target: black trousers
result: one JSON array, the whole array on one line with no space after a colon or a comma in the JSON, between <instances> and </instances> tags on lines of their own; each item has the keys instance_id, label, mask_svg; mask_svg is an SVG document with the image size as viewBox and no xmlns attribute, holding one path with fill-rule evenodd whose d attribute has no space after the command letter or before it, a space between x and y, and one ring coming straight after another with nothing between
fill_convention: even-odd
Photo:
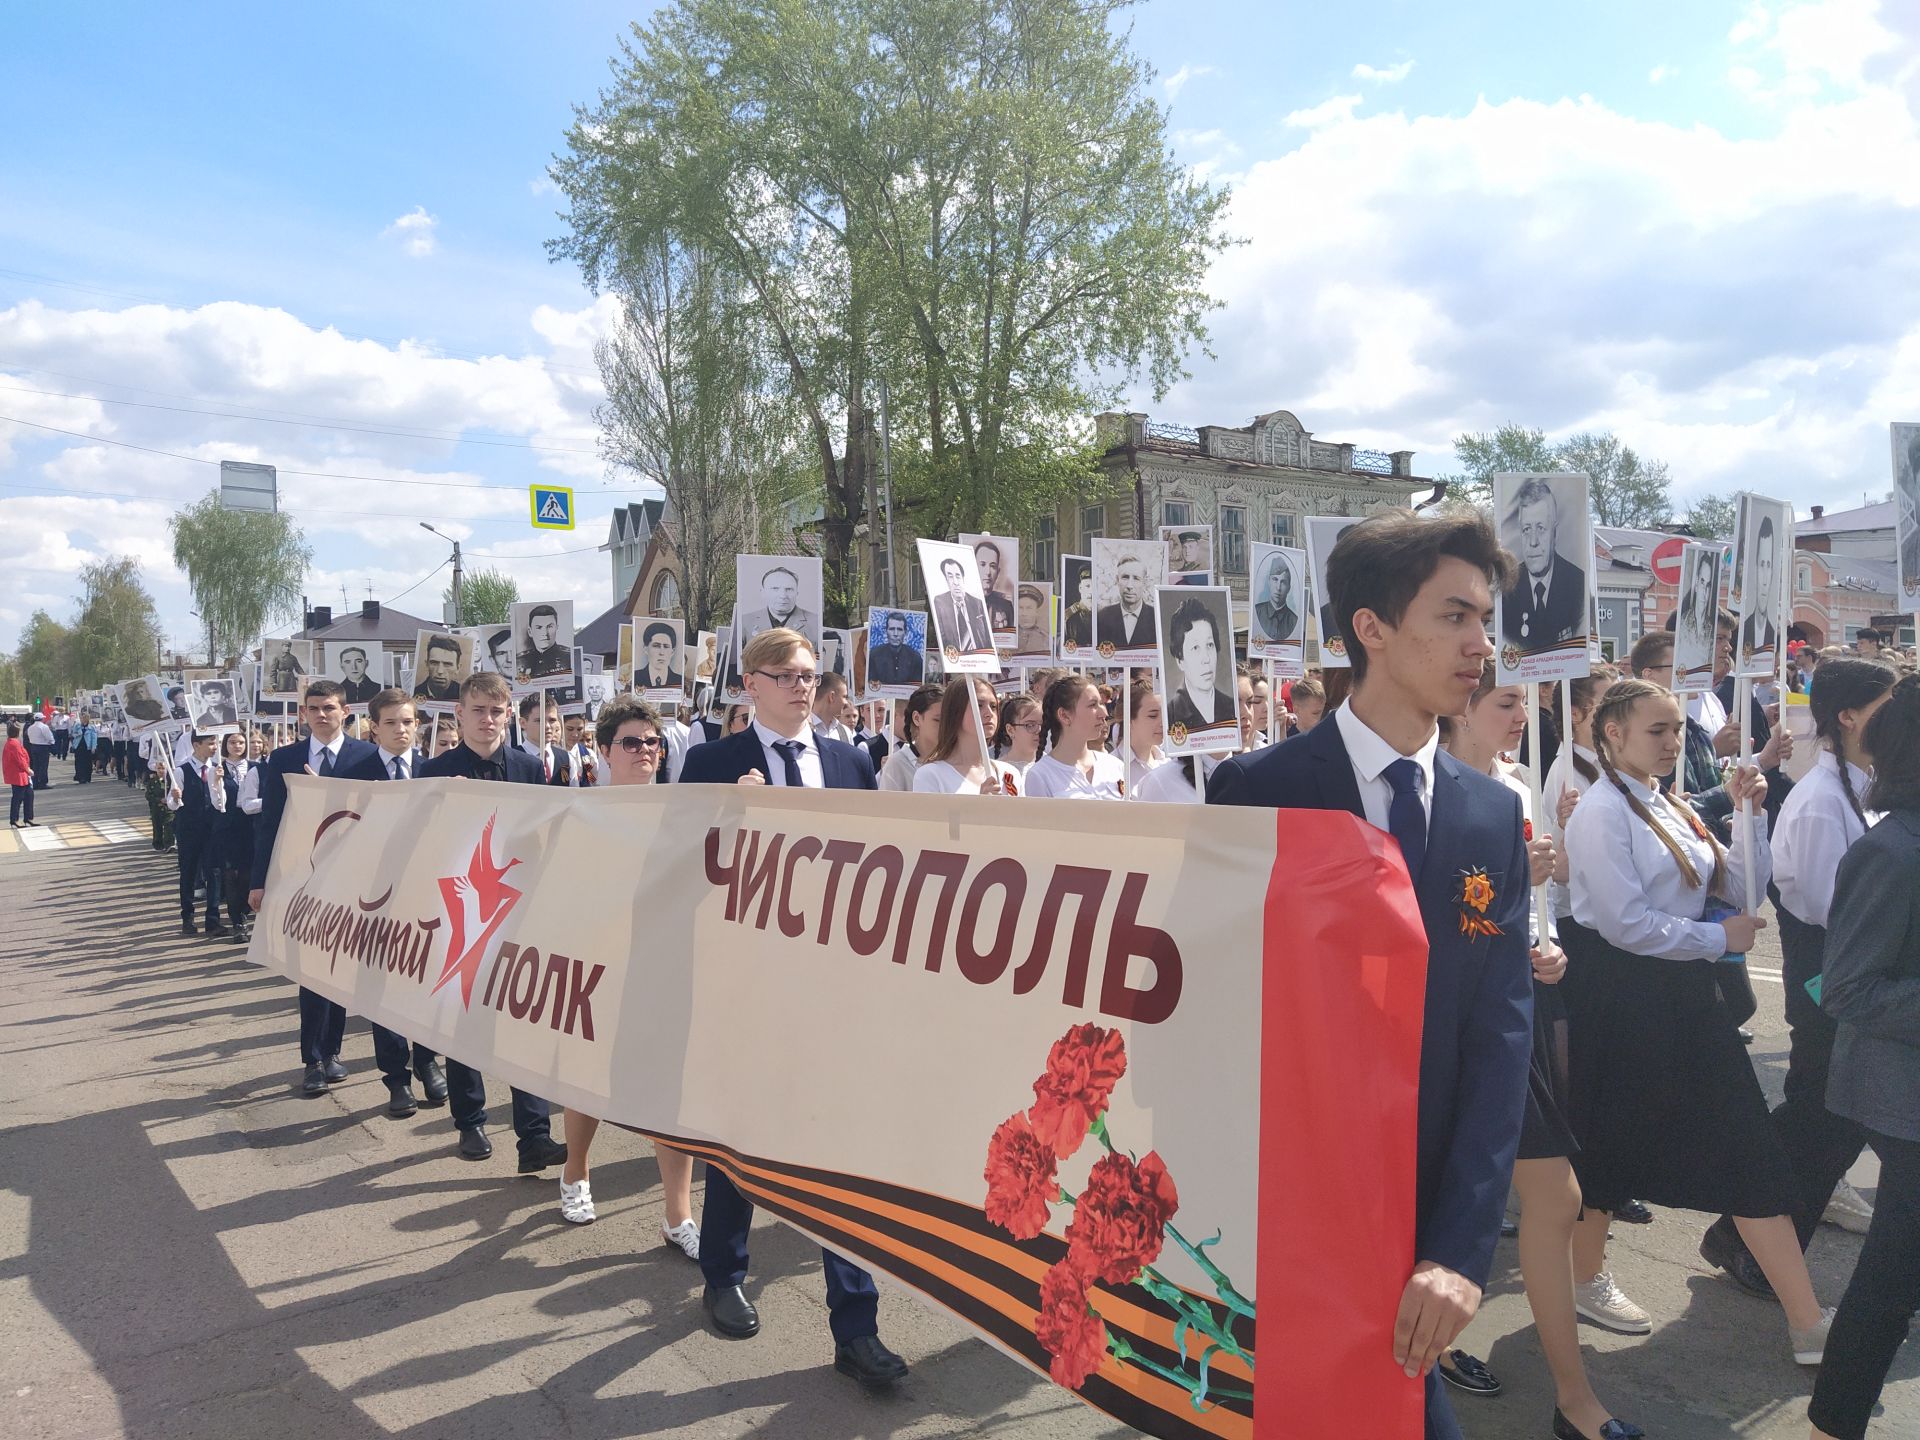
<instances>
[{"instance_id":1,"label":"black trousers","mask_svg":"<svg viewBox=\"0 0 1920 1440\"><path fill-rule=\"evenodd\" d=\"M69 731L55 731L54 758L63 759L68 755L71 736Z\"/></svg>"},{"instance_id":2,"label":"black trousers","mask_svg":"<svg viewBox=\"0 0 1920 1440\"><path fill-rule=\"evenodd\" d=\"M1892 1362L1908 1335L1911 1316L1920 1305L1920 1142L1870 1133L1868 1139L1882 1162L1873 1221L1827 1339L1824 1359L1808 1410L1810 1423L1839 1440L1863 1440Z\"/></svg>"},{"instance_id":3,"label":"black trousers","mask_svg":"<svg viewBox=\"0 0 1920 1440\"><path fill-rule=\"evenodd\" d=\"M194 893L197 886L204 885L206 894L205 905L205 923L210 929L219 923L220 882L218 872L208 863L211 858L211 836L204 831L176 830L175 839L179 873L179 895L182 920L188 924L193 923L195 907Z\"/></svg>"},{"instance_id":4,"label":"black trousers","mask_svg":"<svg viewBox=\"0 0 1920 1440\"><path fill-rule=\"evenodd\" d=\"M90 783L93 765L93 750L86 748L81 748L75 751L75 779L78 784Z\"/></svg>"},{"instance_id":5,"label":"black trousers","mask_svg":"<svg viewBox=\"0 0 1920 1440\"><path fill-rule=\"evenodd\" d=\"M249 874L240 870L224 866L220 869L222 893L228 913L228 925L237 932L246 926L250 914L247 903Z\"/></svg>"},{"instance_id":6,"label":"black trousers","mask_svg":"<svg viewBox=\"0 0 1920 1440\"><path fill-rule=\"evenodd\" d=\"M444 1066L453 1123L458 1130L477 1128L487 1123L485 1084L483 1074L448 1056ZM523 1152L531 1142L550 1139L551 1131L548 1102L537 1096L513 1088L511 1092L513 1126Z\"/></svg>"},{"instance_id":7,"label":"black trousers","mask_svg":"<svg viewBox=\"0 0 1920 1440\"><path fill-rule=\"evenodd\" d=\"M409 1083L411 1076L424 1077L425 1068L438 1058L435 1052L422 1045L412 1044L403 1036L374 1022L371 1026L376 1063L388 1085Z\"/></svg>"},{"instance_id":8,"label":"black trousers","mask_svg":"<svg viewBox=\"0 0 1920 1440\"><path fill-rule=\"evenodd\" d=\"M10 823L17 825L23 821L32 822L34 818L34 788L30 785L10 785Z\"/></svg>"},{"instance_id":9,"label":"black trousers","mask_svg":"<svg viewBox=\"0 0 1920 1440\"><path fill-rule=\"evenodd\" d=\"M701 1224L700 1264L708 1289L720 1290L745 1283L749 1264L748 1239L755 1207L719 1169L708 1166ZM877 1335L877 1289L870 1273L831 1250L823 1248L822 1253L831 1334L842 1345L862 1336Z\"/></svg>"},{"instance_id":10,"label":"black trousers","mask_svg":"<svg viewBox=\"0 0 1920 1440\"><path fill-rule=\"evenodd\" d=\"M40 791L49 787L49 766L52 750L51 745L37 744L28 746L32 776L33 788Z\"/></svg>"},{"instance_id":11,"label":"black trousers","mask_svg":"<svg viewBox=\"0 0 1920 1440\"><path fill-rule=\"evenodd\" d=\"M302 986L299 991L300 1038L301 1057L304 1064L318 1064L341 1053L347 1014L342 1006Z\"/></svg>"}]
</instances>

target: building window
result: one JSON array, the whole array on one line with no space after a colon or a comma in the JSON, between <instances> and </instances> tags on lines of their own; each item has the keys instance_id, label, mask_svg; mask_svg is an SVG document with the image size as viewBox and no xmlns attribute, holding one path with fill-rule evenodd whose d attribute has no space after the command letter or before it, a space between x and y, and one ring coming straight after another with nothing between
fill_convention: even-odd
<instances>
[{"instance_id":1,"label":"building window","mask_svg":"<svg viewBox=\"0 0 1920 1440\"><path fill-rule=\"evenodd\" d=\"M1167 501L1162 503L1162 525L1168 527L1185 527L1193 524L1192 503L1185 501Z\"/></svg>"},{"instance_id":2,"label":"building window","mask_svg":"<svg viewBox=\"0 0 1920 1440\"><path fill-rule=\"evenodd\" d=\"M1222 573L1228 575L1246 575L1248 567L1246 525L1246 510L1244 506L1221 505L1219 509L1219 532L1217 546Z\"/></svg>"},{"instance_id":3,"label":"building window","mask_svg":"<svg viewBox=\"0 0 1920 1440\"><path fill-rule=\"evenodd\" d=\"M677 580L671 571L662 573L655 585L650 614L668 618L677 617L680 612L680 599Z\"/></svg>"},{"instance_id":4,"label":"building window","mask_svg":"<svg viewBox=\"0 0 1920 1440\"><path fill-rule=\"evenodd\" d=\"M1090 547L1085 543L1096 537L1103 537L1105 533L1105 505L1082 506L1081 522L1082 551L1090 554Z\"/></svg>"},{"instance_id":5,"label":"building window","mask_svg":"<svg viewBox=\"0 0 1920 1440\"><path fill-rule=\"evenodd\" d=\"M1290 513L1275 512L1271 516L1271 544L1291 548L1298 548L1295 526L1295 516Z\"/></svg>"},{"instance_id":6,"label":"building window","mask_svg":"<svg viewBox=\"0 0 1920 1440\"><path fill-rule=\"evenodd\" d=\"M1046 515L1036 519L1033 543L1028 547L1027 574L1029 579L1047 582L1055 579L1054 572L1056 561L1056 521L1054 516Z\"/></svg>"}]
</instances>

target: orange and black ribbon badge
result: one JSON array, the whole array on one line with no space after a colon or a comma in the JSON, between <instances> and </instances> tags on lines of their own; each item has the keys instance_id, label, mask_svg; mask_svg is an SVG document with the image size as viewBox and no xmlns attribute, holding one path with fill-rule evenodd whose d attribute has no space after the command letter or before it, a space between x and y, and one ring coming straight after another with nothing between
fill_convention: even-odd
<instances>
[{"instance_id":1,"label":"orange and black ribbon badge","mask_svg":"<svg viewBox=\"0 0 1920 1440\"><path fill-rule=\"evenodd\" d=\"M1460 907L1460 932L1470 937L1495 937L1503 934L1501 928L1485 916L1496 897L1495 889L1484 867L1475 867L1462 872L1460 888L1455 898Z\"/></svg>"}]
</instances>

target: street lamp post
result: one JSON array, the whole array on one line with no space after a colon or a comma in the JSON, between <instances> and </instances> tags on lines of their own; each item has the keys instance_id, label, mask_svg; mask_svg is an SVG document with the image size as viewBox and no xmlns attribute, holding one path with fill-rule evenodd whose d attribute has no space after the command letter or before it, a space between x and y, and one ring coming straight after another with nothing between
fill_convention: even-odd
<instances>
[{"instance_id":1,"label":"street lamp post","mask_svg":"<svg viewBox=\"0 0 1920 1440\"><path fill-rule=\"evenodd\" d=\"M462 564L461 541L445 535L425 521L419 522L422 528L449 542L452 547L452 585L453 627L458 628L462 623Z\"/></svg>"}]
</instances>

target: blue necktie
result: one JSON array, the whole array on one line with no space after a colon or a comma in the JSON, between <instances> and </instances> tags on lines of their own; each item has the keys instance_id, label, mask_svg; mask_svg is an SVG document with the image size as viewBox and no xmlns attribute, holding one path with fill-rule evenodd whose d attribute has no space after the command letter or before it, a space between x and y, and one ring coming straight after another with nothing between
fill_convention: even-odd
<instances>
[{"instance_id":1,"label":"blue necktie","mask_svg":"<svg viewBox=\"0 0 1920 1440\"><path fill-rule=\"evenodd\" d=\"M784 763L784 781L786 786L794 788L803 788L805 783L802 777L797 758L802 747L800 742L792 740L783 740L774 742L773 748L780 754Z\"/></svg>"},{"instance_id":2,"label":"blue necktie","mask_svg":"<svg viewBox=\"0 0 1920 1440\"><path fill-rule=\"evenodd\" d=\"M330 777L334 769L333 752L329 749L323 749L320 759L320 763L317 772L321 777Z\"/></svg>"},{"instance_id":3,"label":"blue necktie","mask_svg":"<svg viewBox=\"0 0 1920 1440\"><path fill-rule=\"evenodd\" d=\"M1417 882L1421 873L1427 842L1427 817L1420 797L1419 786L1420 768L1412 759L1402 757L1391 762L1383 772L1393 791L1388 818L1388 830L1400 844L1410 877Z\"/></svg>"}]
</instances>

